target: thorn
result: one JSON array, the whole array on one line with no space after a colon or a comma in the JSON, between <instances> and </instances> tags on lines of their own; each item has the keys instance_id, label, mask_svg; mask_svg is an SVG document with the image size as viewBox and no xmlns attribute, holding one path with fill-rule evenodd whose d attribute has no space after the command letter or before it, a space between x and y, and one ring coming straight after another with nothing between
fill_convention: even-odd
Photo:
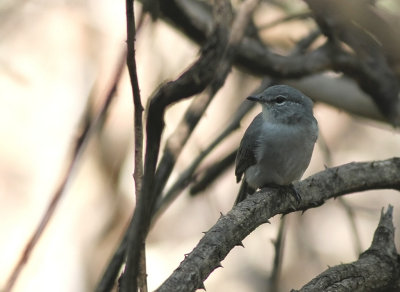
<instances>
[{"instance_id":1,"label":"thorn","mask_svg":"<svg viewBox=\"0 0 400 292\"><path fill-rule=\"evenodd\" d=\"M206 289L203 282L202 282L199 287L198 289L202 289L206 291Z\"/></svg>"},{"instance_id":2,"label":"thorn","mask_svg":"<svg viewBox=\"0 0 400 292\"><path fill-rule=\"evenodd\" d=\"M223 268L222 264L220 263L219 263L216 268Z\"/></svg>"},{"instance_id":3,"label":"thorn","mask_svg":"<svg viewBox=\"0 0 400 292\"><path fill-rule=\"evenodd\" d=\"M267 219L265 223L271 224L271 222Z\"/></svg>"},{"instance_id":4,"label":"thorn","mask_svg":"<svg viewBox=\"0 0 400 292\"><path fill-rule=\"evenodd\" d=\"M221 211L220 214L220 218L224 217L225 216Z\"/></svg>"},{"instance_id":5,"label":"thorn","mask_svg":"<svg viewBox=\"0 0 400 292\"><path fill-rule=\"evenodd\" d=\"M242 242L237 243L235 246L240 246L244 248L244 246Z\"/></svg>"},{"instance_id":6,"label":"thorn","mask_svg":"<svg viewBox=\"0 0 400 292\"><path fill-rule=\"evenodd\" d=\"M207 234L207 230L206 232L202 232L203 234Z\"/></svg>"}]
</instances>

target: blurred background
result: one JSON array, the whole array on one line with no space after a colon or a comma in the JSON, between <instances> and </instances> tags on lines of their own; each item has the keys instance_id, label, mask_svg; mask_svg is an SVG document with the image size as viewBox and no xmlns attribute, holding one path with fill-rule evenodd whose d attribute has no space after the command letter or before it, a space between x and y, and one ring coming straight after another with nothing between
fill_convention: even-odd
<instances>
[{"instance_id":1,"label":"blurred background","mask_svg":"<svg viewBox=\"0 0 400 292\"><path fill-rule=\"evenodd\" d=\"M86 108L95 113L103 101L125 47L125 2L106 0L95 1L3 0L0 4L0 212L0 289L4 286L24 247L40 221L71 160L74 143L81 130ZM13 291L92 291L122 237L135 205L134 182L132 178L134 157L132 94L128 74L125 68L118 89L104 124L90 139L54 215L16 283ZM398 191L384 190L347 195L341 200L332 200L303 214L296 213L285 216L287 221L280 286L280 291L299 288L327 267L356 260L360 252L369 247L383 206L394 205L394 224L399 228L400 202ZM231 209L239 186L235 181L233 164L219 179L196 197L191 197L186 190L162 215L153 227L147 242L147 261L149 290L154 290L165 280L217 219ZM400 154L400 138L398 130L385 123L351 115L317 100L314 110L323 140L318 142L305 177L322 170L327 166L335 166L350 162L386 159ZM146 15L137 36L136 51L138 75L143 105L160 83L177 78L198 56L199 46L161 20L153 22ZM243 241L245 248L236 247L221 264L225 267L213 272L205 282L207 291L264 291L271 270L274 253L272 241L276 238L281 217L271 219L272 224L261 226ZM195 130L179 159L171 179L177 178L180 172L221 132L243 100L260 85L260 79L238 70L234 69ZM289 52L294 43L317 27L312 19L302 19L273 26L263 31L262 36L279 52ZM307 7L303 2L293 0L277 6L273 1L263 3L254 18L260 25L270 23L288 14L306 11ZM217 147L199 168L204 167L237 147L245 129L261 108L256 107L242 120L242 126ZM190 101L185 101L168 108L164 140L174 130ZM332 78L341 76L328 72L308 79L287 81L303 90L312 97L312 78ZM382 8L398 15L400 7L396 1L378 1ZM135 2L138 16L142 6ZM400 234L396 232L396 241L399 248Z\"/></svg>"}]
</instances>

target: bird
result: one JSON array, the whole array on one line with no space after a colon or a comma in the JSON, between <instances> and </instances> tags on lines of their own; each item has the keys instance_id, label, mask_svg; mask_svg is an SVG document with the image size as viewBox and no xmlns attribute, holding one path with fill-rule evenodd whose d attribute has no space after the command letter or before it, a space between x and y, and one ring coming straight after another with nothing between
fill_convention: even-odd
<instances>
[{"instance_id":1,"label":"bird","mask_svg":"<svg viewBox=\"0 0 400 292\"><path fill-rule=\"evenodd\" d=\"M298 90L288 85L275 85L267 88L259 94L249 96L247 99L261 104L262 110L253 120L245 132L237 152L235 164L235 174L237 183L242 182L235 204L236 205L258 189L266 187L292 187L293 193L298 202L301 198L291 183L300 179L309 165L315 144L318 137L318 123L313 114L313 103L311 99Z\"/></svg>"}]
</instances>

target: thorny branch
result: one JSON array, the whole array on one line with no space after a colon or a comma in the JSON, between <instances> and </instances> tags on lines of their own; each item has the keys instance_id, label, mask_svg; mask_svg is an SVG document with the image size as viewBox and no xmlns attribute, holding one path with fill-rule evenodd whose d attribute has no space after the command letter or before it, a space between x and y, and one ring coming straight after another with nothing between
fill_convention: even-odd
<instances>
[{"instance_id":1,"label":"thorny branch","mask_svg":"<svg viewBox=\"0 0 400 292\"><path fill-rule=\"evenodd\" d=\"M204 236L192 252L188 254L171 276L159 287L157 291L193 291L204 286L203 282L213 270L221 266L221 262L234 247L241 244L242 240L256 228L260 225L267 222L272 217L278 214L285 214L297 211L302 211L322 205L326 200L354 192L376 189L395 189L400 190L400 157L387 160L359 163L351 163L337 167L327 169L295 184L295 188L301 194L302 200L296 207L292 194L281 190L273 189L264 189L251 196L236 206L227 214L221 217L217 222Z\"/></svg>"}]
</instances>

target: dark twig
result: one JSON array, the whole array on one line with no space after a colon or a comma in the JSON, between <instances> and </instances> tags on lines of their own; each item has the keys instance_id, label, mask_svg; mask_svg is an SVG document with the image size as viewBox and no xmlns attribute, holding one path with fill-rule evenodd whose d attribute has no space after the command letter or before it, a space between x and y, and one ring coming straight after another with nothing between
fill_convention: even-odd
<instances>
[{"instance_id":1,"label":"dark twig","mask_svg":"<svg viewBox=\"0 0 400 292\"><path fill-rule=\"evenodd\" d=\"M77 138L74 146L73 153L65 172L62 180L56 191L53 195L47 208L33 234L25 246L18 262L14 268L4 288L4 292L10 291L17 280L24 266L29 260L31 255L41 236L45 230L55 211L65 191L66 187L73 177L73 173L76 168L81 156L86 148L87 143L89 139L95 131L103 122L110 107L111 102L114 98L117 87L123 71L126 56L124 51L120 58L110 86L105 96L102 106L93 120L86 117L91 116L86 113L91 109L87 108L83 118L83 130Z\"/></svg>"},{"instance_id":2,"label":"dark twig","mask_svg":"<svg viewBox=\"0 0 400 292\"><path fill-rule=\"evenodd\" d=\"M354 241L354 245L357 255L361 253L362 251L361 241L358 230L355 220L355 213L352 206L351 206L346 202L345 198L339 197L338 202L345 212L347 216ZM327 168L332 166L332 154L322 133L319 133L319 137L318 142L319 148L320 148L324 158L324 164Z\"/></svg>"},{"instance_id":3,"label":"dark twig","mask_svg":"<svg viewBox=\"0 0 400 292\"><path fill-rule=\"evenodd\" d=\"M361 253L362 251L362 246L360 237L355 218L355 213L352 206L348 204L346 200L341 197L337 199L339 203L344 210L347 216L349 223L351 232L354 242L354 248L357 255Z\"/></svg>"},{"instance_id":4,"label":"dark twig","mask_svg":"<svg viewBox=\"0 0 400 292\"><path fill-rule=\"evenodd\" d=\"M136 30L134 6L133 0L126 0L126 10L127 32L127 63L131 84L133 97L134 111L134 130L135 144L134 173L133 175L135 183L136 202L138 201L138 197L141 192L143 172L143 132L142 119L143 107L141 101L139 85L136 66L135 47ZM139 286L139 291L147 292L147 279L145 251L145 241L142 242L139 264L139 270L137 282Z\"/></svg>"},{"instance_id":5,"label":"dark twig","mask_svg":"<svg viewBox=\"0 0 400 292\"><path fill-rule=\"evenodd\" d=\"M125 258L127 248L128 240L128 233L125 233L123 238L117 249L114 253L113 256L107 266L105 271L100 280L95 290L97 292L107 292L111 291L114 285L120 271Z\"/></svg>"},{"instance_id":6,"label":"dark twig","mask_svg":"<svg viewBox=\"0 0 400 292\"><path fill-rule=\"evenodd\" d=\"M301 194L302 200L295 208L293 196L288 192L285 196L281 190L271 189L261 190L235 206L227 215L220 217L215 225L206 233L192 252L188 254L171 276L161 285L157 291L192 291L203 286L203 282L213 270L220 266L221 261L225 258L231 249L240 244L243 239L261 224L268 222L268 219L278 214L284 214L316 207L322 205L326 200L350 193L374 189L394 188L400 191L400 158L394 158L389 160L359 163L351 163L320 172L300 182L294 184L297 191Z\"/></svg>"},{"instance_id":7,"label":"dark twig","mask_svg":"<svg viewBox=\"0 0 400 292\"><path fill-rule=\"evenodd\" d=\"M201 170L200 173L196 174L195 177L200 176L197 182L192 185L190 189L190 195L194 196L205 189L219 178L221 174L222 174L230 167L234 164L236 158L237 148L226 155L222 159L217 161L205 169Z\"/></svg>"},{"instance_id":8,"label":"dark twig","mask_svg":"<svg viewBox=\"0 0 400 292\"><path fill-rule=\"evenodd\" d=\"M274 241L273 242L275 254L274 255L273 265L271 275L269 281L269 287L268 291L279 291L278 289L279 281L279 277L281 272L283 261L283 251L285 239L285 232L286 218L284 215L280 221L278 233L276 240Z\"/></svg>"},{"instance_id":9,"label":"dark twig","mask_svg":"<svg viewBox=\"0 0 400 292\"><path fill-rule=\"evenodd\" d=\"M95 292L107 292L111 290L120 271L123 262L125 258L126 247L128 241L126 233L121 242L109 263L96 288ZM136 30L134 39L137 36L141 29L144 22L144 13L140 13L139 19L137 28L133 28ZM134 118L135 127L138 125L135 120L139 115L140 107L135 107L135 111L139 111ZM133 94L133 100L135 105L135 99L140 102L140 94ZM138 141L143 141L143 138L135 139L135 144L137 140ZM138 187L135 180L135 189ZM135 163L139 162L135 158ZM132 86L132 91L134 90L134 86ZM137 135L136 130L134 135ZM139 157L142 158L142 153ZM125 57L127 63L127 57ZM135 172L136 174L141 172ZM136 190L136 196L138 193ZM132 50L129 51L132 52Z\"/></svg>"},{"instance_id":10,"label":"dark twig","mask_svg":"<svg viewBox=\"0 0 400 292\"><path fill-rule=\"evenodd\" d=\"M394 241L394 228L392 218L393 207L390 204L385 214L382 209L380 221L374 235L372 243L369 249L362 253L357 261L349 264L342 264L328 269L313 279L299 290L292 290L292 292L332 291L399 291L400 285L400 256L397 252Z\"/></svg>"}]
</instances>

